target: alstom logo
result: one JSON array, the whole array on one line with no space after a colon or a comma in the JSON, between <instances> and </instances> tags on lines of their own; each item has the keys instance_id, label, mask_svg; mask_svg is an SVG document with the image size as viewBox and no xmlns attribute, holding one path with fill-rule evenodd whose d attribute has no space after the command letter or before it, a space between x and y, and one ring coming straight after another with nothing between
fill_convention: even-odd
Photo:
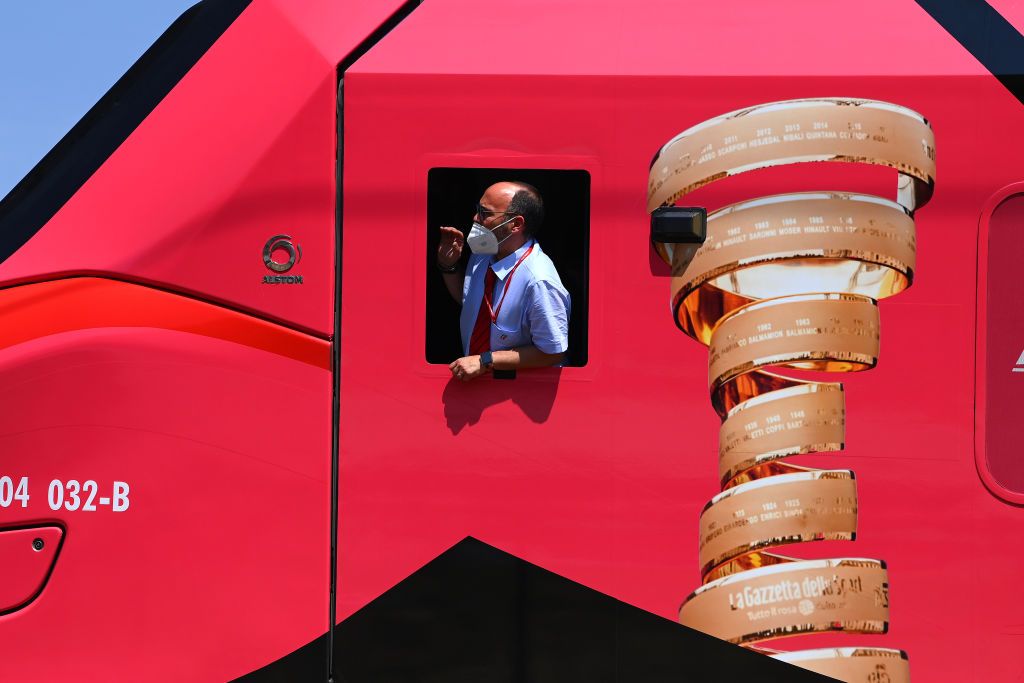
<instances>
[{"instance_id":1,"label":"alstom logo","mask_svg":"<svg viewBox=\"0 0 1024 683\"><path fill-rule=\"evenodd\" d=\"M276 273L285 273L301 260L302 254L301 248L298 244L293 242L291 236L282 234L271 237L265 244L263 251L263 260L266 267ZM263 284L302 284L303 280L301 275L264 275ZM283 254L288 257L283 261L275 260L275 253L279 256Z\"/></svg>"}]
</instances>

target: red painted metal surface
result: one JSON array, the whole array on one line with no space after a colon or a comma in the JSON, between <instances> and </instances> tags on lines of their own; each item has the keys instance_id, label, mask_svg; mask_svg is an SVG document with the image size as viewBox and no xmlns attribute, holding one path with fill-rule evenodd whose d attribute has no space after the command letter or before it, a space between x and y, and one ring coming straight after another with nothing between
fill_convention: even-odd
<instances>
[{"instance_id":1,"label":"red painted metal surface","mask_svg":"<svg viewBox=\"0 0 1024 683\"><path fill-rule=\"evenodd\" d=\"M845 452L804 458L813 467L851 467L858 476L861 510L857 541L800 548L801 556L884 557L891 576L892 629L886 637L814 636L791 646L866 644L908 650L914 677L922 680L1009 681L1024 675L1015 588L1024 577L1012 540L1024 533L1024 514L989 493L973 466L973 375L977 222L986 199L1021 175L1016 156L1007 150L1024 118L1020 103L914 3L872 3L851 7L804 2L697 6L687 3L580 4L516 3L507 16L532 16L508 36L488 29L494 13L482 2L428 3L352 69L347 79L342 388L340 620L467 533L668 619L697 582L697 518L716 491L716 417L707 402L707 352L677 331L669 313L667 272L651 271L645 196L648 162L660 145L689 126L747 105L810 96L864 96L905 105L926 115L936 132L938 176L934 199L918 215L918 260L914 286L895 300L881 302L882 356L876 371L846 378L848 440ZM592 173L589 365L546 373L522 373L516 382L451 383L447 368L424 363L422 298L425 256L426 172L436 166L583 168ZM742 198L800 189L861 190L895 198L896 175L835 166L800 166L721 181L686 199L712 209ZM365 259L386 232L389 244L385 280L379 262ZM396 201L380 212L381 178ZM531 50L502 50L506 38ZM452 43L460 50L431 50Z\"/></svg>"},{"instance_id":2,"label":"red painted metal surface","mask_svg":"<svg viewBox=\"0 0 1024 683\"><path fill-rule=\"evenodd\" d=\"M333 330L336 88L338 62L401 5L400 0L364 0L346 3L254 1L157 107L59 212L23 247L0 266L0 284L34 281L72 274L107 274L193 294L258 314L325 337ZM262 249L268 239L284 232L300 243L304 257L288 275L303 275L302 286L265 285Z\"/></svg>"},{"instance_id":3,"label":"red painted metal surface","mask_svg":"<svg viewBox=\"0 0 1024 683\"><path fill-rule=\"evenodd\" d=\"M724 6L711 3L680 3L673 0L646 0L632 3L615 0L509 0L498 3L473 0L446 0L425 4L354 68L356 72L432 75L583 77L664 76L762 77L935 75L939 76L992 76L915 2L872 0L854 7L833 3L826 5L808 0L782 0L770 3L742 0ZM630 106L620 83L608 81L605 93ZM480 101L481 110L493 115L501 104L485 98ZM703 90L689 90L689 99L703 99ZM502 136L497 128L490 136Z\"/></svg>"},{"instance_id":4,"label":"red painted metal surface","mask_svg":"<svg viewBox=\"0 0 1024 683\"><path fill-rule=\"evenodd\" d=\"M3 568L4 578L0 586L0 613L13 612L23 607L36 597L43 589L58 553L63 536L63 530L55 525L0 530L0 564ZM9 495L15 499L15 504L20 506L27 495L27 481L23 489L21 478L9 482ZM4 484L0 482L0 496Z\"/></svg>"},{"instance_id":5,"label":"red painted metal surface","mask_svg":"<svg viewBox=\"0 0 1024 683\"><path fill-rule=\"evenodd\" d=\"M0 679L16 681L84 680L227 680L259 667L321 635L326 630L330 493L330 374L328 370L249 346L177 330L117 326L61 332L5 348L0 355L0 451L5 475L28 478L29 505L0 509L0 526L59 521L67 534L55 569L42 595L22 610L0 617ZM126 499L117 510L117 481L127 484ZM96 496L90 501L86 482L95 482ZM76 503L69 480L81 486Z\"/></svg>"},{"instance_id":6,"label":"red painted metal surface","mask_svg":"<svg viewBox=\"0 0 1024 683\"><path fill-rule=\"evenodd\" d=\"M667 273L650 260L645 194L649 158L666 140L692 125L743 106L811 95L865 97L895 102L925 114L937 134L938 176L934 200L918 214L918 259L914 287L882 305L882 358L875 372L847 378L848 450L805 459L809 465L855 469L861 498L858 537L853 544L822 544L803 552L885 558L891 576L892 626L889 636L855 642L908 650L915 680L1009 682L1023 676L1018 592L1024 512L989 492L974 465L977 223L989 197L1022 176L1013 144L1024 124L1024 108L914 2L858 4L633 2L429 0L352 68L346 78L341 397L340 620L468 534L644 609L669 617L697 582L697 522L700 510L718 490L715 441L719 421L707 403L707 351L678 332L669 313ZM333 320L335 64L398 4L257 1L52 221L0 268L0 283L11 285L76 273L112 276L191 294L312 333L304 338L255 319L190 327L187 320L206 305L152 291L117 311L130 285L12 287L0 292L0 305L39 290L48 296L4 312L0 364L0 450L5 473L31 477L34 508L0 510L0 526L59 521L69 534L43 598L0 620L0 679L109 679L222 680L257 668L322 635L327 621L331 379L323 359ZM452 383L446 367L423 361L425 272L427 171L452 166L585 169L591 174L589 364L584 368L522 372L514 382ZM862 190L893 197L896 175L835 165L753 173L710 186L687 199L714 208L741 198L799 189ZM131 484L130 510L50 510L47 487L71 479ZM303 247L302 287L264 286L260 252L267 238L286 231ZM855 639L820 636L798 645L849 644Z\"/></svg>"},{"instance_id":7,"label":"red painted metal surface","mask_svg":"<svg viewBox=\"0 0 1024 683\"><path fill-rule=\"evenodd\" d=\"M330 346L328 342L246 315L201 301L134 284L100 278L82 277L21 286L0 291L0 318L6 323L0 333L0 349L63 332L102 328L153 328L181 331L260 349L326 370L330 369Z\"/></svg>"},{"instance_id":8,"label":"red painted metal surface","mask_svg":"<svg viewBox=\"0 0 1024 683\"><path fill-rule=\"evenodd\" d=\"M0 509L0 528L57 521L68 533L57 565L42 595L23 609L0 617L0 680L228 680L260 667L322 635L328 629L331 434L330 335L333 326L336 64L400 5L400 1L283 3L256 0L49 223L0 268L0 454L0 474L29 478L30 505ZM304 276L302 286L265 285L262 250L269 236L291 234L304 256L288 274ZM71 481L95 485L94 501L82 490L73 504ZM115 512L119 491L131 504Z\"/></svg>"}]
</instances>

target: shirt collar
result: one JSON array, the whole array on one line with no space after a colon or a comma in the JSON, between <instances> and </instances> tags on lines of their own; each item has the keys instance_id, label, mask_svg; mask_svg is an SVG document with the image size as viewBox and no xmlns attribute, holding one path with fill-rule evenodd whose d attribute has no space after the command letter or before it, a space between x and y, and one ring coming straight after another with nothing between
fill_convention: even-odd
<instances>
[{"instance_id":1,"label":"shirt collar","mask_svg":"<svg viewBox=\"0 0 1024 683\"><path fill-rule=\"evenodd\" d=\"M500 280L504 280L508 273L510 272L517 262L536 241L531 239L514 252L493 263L491 268Z\"/></svg>"}]
</instances>

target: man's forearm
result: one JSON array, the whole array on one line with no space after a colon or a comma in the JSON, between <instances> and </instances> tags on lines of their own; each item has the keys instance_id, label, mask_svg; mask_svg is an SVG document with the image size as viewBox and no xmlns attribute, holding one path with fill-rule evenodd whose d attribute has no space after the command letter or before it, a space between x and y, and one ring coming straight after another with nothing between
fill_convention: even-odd
<instances>
[{"instance_id":1,"label":"man's forearm","mask_svg":"<svg viewBox=\"0 0 1024 683\"><path fill-rule=\"evenodd\" d=\"M548 354L541 351L532 345L528 345L509 350L493 351L491 370L510 370L547 367L558 364L564 359L564 354ZM465 382L486 374L487 370L481 365L481 355L472 355L460 358L450 364L449 368L455 378Z\"/></svg>"},{"instance_id":2,"label":"man's forearm","mask_svg":"<svg viewBox=\"0 0 1024 683\"><path fill-rule=\"evenodd\" d=\"M455 273L442 273L446 288L454 300L461 305L462 301L463 286L465 274L464 268L460 267Z\"/></svg>"},{"instance_id":3,"label":"man's forearm","mask_svg":"<svg viewBox=\"0 0 1024 683\"><path fill-rule=\"evenodd\" d=\"M495 351L492 353L493 369L507 370L537 368L553 366L561 362L564 358L564 353L548 354L543 352L533 345L528 345L508 350Z\"/></svg>"}]
</instances>

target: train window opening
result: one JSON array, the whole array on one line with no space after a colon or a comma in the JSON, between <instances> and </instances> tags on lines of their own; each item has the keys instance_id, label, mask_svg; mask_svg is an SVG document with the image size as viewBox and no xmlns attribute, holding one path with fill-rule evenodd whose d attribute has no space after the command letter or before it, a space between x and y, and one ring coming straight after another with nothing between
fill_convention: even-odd
<instances>
[{"instance_id":1,"label":"train window opening","mask_svg":"<svg viewBox=\"0 0 1024 683\"><path fill-rule=\"evenodd\" d=\"M561 281L571 300L565 367L583 367L588 361L590 194L590 174L581 170L471 168L432 168L428 173L427 214L425 354L428 363L446 365L464 355L460 324L461 306L448 291L443 273L438 268L438 249L441 238L441 226L451 226L460 230L465 238L469 235L478 202L488 187L502 181L518 181L533 186L542 197L545 218L536 233L536 243L553 264ZM465 269L472 251L465 243L457 267Z\"/></svg>"}]
</instances>

